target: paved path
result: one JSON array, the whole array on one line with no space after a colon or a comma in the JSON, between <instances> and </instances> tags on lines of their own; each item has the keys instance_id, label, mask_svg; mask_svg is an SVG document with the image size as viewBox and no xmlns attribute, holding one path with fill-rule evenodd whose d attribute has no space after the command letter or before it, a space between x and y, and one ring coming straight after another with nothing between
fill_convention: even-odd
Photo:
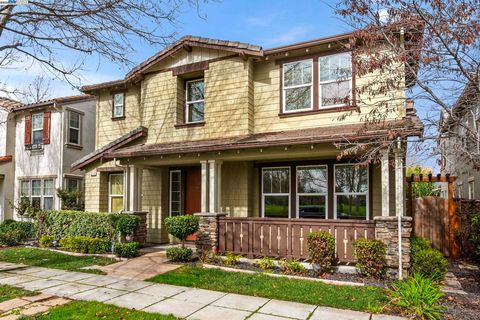
<instances>
[{"instance_id":1,"label":"paved path","mask_svg":"<svg viewBox=\"0 0 480 320\"><path fill-rule=\"evenodd\" d=\"M186 287L158 284L106 275L98 275L36 267L30 267L0 262L0 284L4 284L76 300L97 301L133 309L164 314L172 314L180 318L204 320L218 319L241 320L248 318L250 320L277 320L300 319L321 320L325 319L348 320L395 320L403 318L336 309L312 305L261 298Z\"/></svg>"}]
</instances>

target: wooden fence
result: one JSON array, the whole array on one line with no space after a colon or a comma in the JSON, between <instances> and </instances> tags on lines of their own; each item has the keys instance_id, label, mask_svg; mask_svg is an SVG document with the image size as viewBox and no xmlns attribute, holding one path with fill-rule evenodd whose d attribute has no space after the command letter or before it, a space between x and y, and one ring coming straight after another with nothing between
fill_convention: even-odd
<instances>
[{"instance_id":1,"label":"wooden fence","mask_svg":"<svg viewBox=\"0 0 480 320\"><path fill-rule=\"evenodd\" d=\"M354 262L353 242L357 239L362 238L374 239L374 221L341 220L295 219L253 218L242 218L220 217L219 222L219 253L231 252L252 257L266 256L304 259L308 259L307 244L307 235L314 231L326 231L335 236L337 257L340 262Z\"/></svg>"}]
</instances>

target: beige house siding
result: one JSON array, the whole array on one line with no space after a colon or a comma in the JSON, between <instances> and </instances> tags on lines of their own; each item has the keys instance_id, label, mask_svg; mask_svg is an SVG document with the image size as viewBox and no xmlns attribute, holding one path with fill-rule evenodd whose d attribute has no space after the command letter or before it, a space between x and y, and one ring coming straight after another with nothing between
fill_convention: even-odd
<instances>
[{"instance_id":1,"label":"beige house siding","mask_svg":"<svg viewBox=\"0 0 480 320\"><path fill-rule=\"evenodd\" d=\"M96 168L86 172L85 181L85 211L92 212L108 212L108 173L104 172L96 172Z\"/></svg>"},{"instance_id":2,"label":"beige house siding","mask_svg":"<svg viewBox=\"0 0 480 320\"><path fill-rule=\"evenodd\" d=\"M247 217L252 214L253 208L253 193L248 191L251 190L253 186L253 162L245 162L225 162L222 166L222 180L221 209L223 213L227 213L231 217Z\"/></svg>"},{"instance_id":3,"label":"beige house siding","mask_svg":"<svg viewBox=\"0 0 480 320\"><path fill-rule=\"evenodd\" d=\"M165 166L158 169L147 169L143 170L142 185L142 210L148 212L147 219L147 241L153 243L161 243L168 242L168 234L165 229L164 219L169 216L169 196L168 192L169 174L169 170Z\"/></svg>"}]
</instances>

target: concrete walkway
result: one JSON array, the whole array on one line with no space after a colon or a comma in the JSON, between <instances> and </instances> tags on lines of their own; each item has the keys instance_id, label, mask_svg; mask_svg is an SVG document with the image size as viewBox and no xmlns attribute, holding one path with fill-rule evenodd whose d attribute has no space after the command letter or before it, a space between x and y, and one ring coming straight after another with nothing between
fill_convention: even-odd
<instances>
[{"instance_id":1,"label":"concrete walkway","mask_svg":"<svg viewBox=\"0 0 480 320\"><path fill-rule=\"evenodd\" d=\"M180 318L204 320L222 319L237 320L249 319L254 320L276 320L300 319L321 320L325 319L348 320L395 320L404 318L381 315L372 315L368 313L336 309L312 305L261 298L186 287L158 284L106 275L98 275L36 267L30 267L0 262L0 284L13 286L57 296L77 300L97 301L132 309L164 314L172 314Z\"/></svg>"}]
</instances>

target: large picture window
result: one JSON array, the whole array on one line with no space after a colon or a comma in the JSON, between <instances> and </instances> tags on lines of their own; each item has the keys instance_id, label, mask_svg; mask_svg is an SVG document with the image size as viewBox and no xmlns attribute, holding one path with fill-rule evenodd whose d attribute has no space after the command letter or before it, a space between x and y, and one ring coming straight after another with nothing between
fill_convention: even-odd
<instances>
[{"instance_id":1,"label":"large picture window","mask_svg":"<svg viewBox=\"0 0 480 320\"><path fill-rule=\"evenodd\" d=\"M186 122L189 123L204 122L204 79L200 79L196 80L186 81Z\"/></svg>"},{"instance_id":2,"label":"large picture window","mask_svg":"<svg viewBox=\"0 0 480 320\"><path fill-rule=\"evenodd\" d=\"M352 87L352 78L351 53L341 53L332 55L319 57L319 107L328 107L343 106L347 105L351 97Z\"/></svg>"},{"instance_id":3,"label":"large picture window","mask_svg":"<svg viewBox=\"0 0 480 320\"><path fill-rule=\"evenodd\" d=\"M121 212L124 208L124 177L123 173L113 173L109 175L109 212Z\"/></svg>"},{"instance_id":4,"label":"large picture window","mask_svg":"<svg viewBox=\"0 0 480 320\"><path fill-rule=\"evenodd\" d=\"M296 168L297 184L297 206L298 218L326 218L327 208L327 194L328 190L327 173L327 166L300 166Z\"/></svg>"},{"instance_id":5,"label":"large picture window","mask_svg":"<svg viewBox=\"0 0 480 320\"><path fill-rule=\"evenodd\" d=\"M20 184L20 188L21 198L29 201L32 206L46 210L54 210L54 192L55 194L54 179L32 179L30 180L21 180Z\"/></svg>"},{"instance_id":6,"label":"large picture window","mask_svg":"<svg viewBox=\"0 0 480 320\"><path fill-rule=\"evenodd\" d=\"M290 63L285 63L283 66L283 112L291 112L308 110L312 109L313 92L312 88L313 80L313 60L298 61Z\"/></svg>"},{"instance_id":7,"label":"large picture window","mask_svg":"<svg viewBox=\"0 0 480 320\"><path fill-rule=\"evenodd\" d=\"M290 218L290 167L276 167L274 168L262 168L262 214L264 217L279 218Z\"/></svg>"},{"instance_id":8,"label":"large picture window","mask_svg":"<svg viewBox=\"0 0 480 320\"><path fill-rule=\"evenodd\" d=\"M181 170L173 170L171 171L170 172L170 216L174 216L181 215L182 210L181 207L181 202L182 204L181 197Z\"/></svg>"},{"instance_id":9,"label":"large picture window","mask_svg":"<svg viewBox=\"0 0 480 320\"><path fill-rule=\"evenodd\" d=\"M368 168L352 165L345 165L335 165L335 219L351 219L368 220Z\"/></svg>"}]
</instances>

